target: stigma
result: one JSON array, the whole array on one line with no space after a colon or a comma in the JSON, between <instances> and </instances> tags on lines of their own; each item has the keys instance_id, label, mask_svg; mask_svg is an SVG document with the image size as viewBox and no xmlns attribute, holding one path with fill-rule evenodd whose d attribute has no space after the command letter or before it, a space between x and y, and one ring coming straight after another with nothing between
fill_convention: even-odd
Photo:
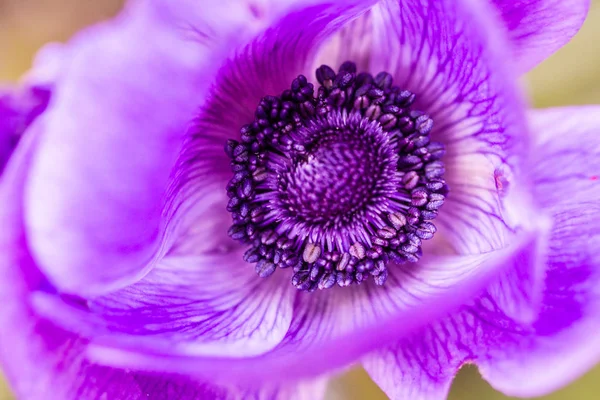
<instances>
[{"instance_id":1,"label":"stigma","mask_svg":"<svg viewBox=\"0 0 600 400\"><path fill-rule=\"evenodd\" d=\"M401 268L404 264L417 262L422 255L422 242L432 238L437 230L433 223L448 192L443 161L444 146L429 137L434 123L429 116L411 108L416 98L415 94L394 86L392 76L384 71L376 75L357 73L355 63L345 62L337 72L325 64L316 70L317 88L302 75L294 79L290 88L277 96L265 96L257 106L254 121L242 127L239 140L228 140L225 149L230 158L233 175L227 186L228 208L234 222L228 232L230 237L249 247L243 258L254 266L257 274L265 279L279 269L289 269L292 283L298 290L309 291L362 283L370 279L382 286L389 276L389 268Z\"/></svg>"}]
</instances>

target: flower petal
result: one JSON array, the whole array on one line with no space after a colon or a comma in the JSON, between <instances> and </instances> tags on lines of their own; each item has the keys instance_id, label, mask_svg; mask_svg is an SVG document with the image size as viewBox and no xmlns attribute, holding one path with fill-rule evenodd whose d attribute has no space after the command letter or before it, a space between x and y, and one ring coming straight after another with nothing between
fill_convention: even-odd
<instances>
[{"instance_id":1,"label":"flower petal","mask_svg":"<svg viewBox=\"0 0 600 400\"><path fill-rule=\"evenodd\" d=\"M17 130L14 126L15 113L11 104L10 94L6 94L7 90L2 90L0 97L0 175L13 152L19 139L19 135L17 134Z\"/></svg>"},{"instance_id":2,"label":"flower petal","mask_svg":"<svg viewBox=\"0 0 600 400\"><path fill-rule=\"evenodd\" d=\"M536 200L544 208L555 213L559 212L566 207L577 209L589 203L597 203L600 193L600 160L597 156L600 152L600 105L589 106L554 108L530 111L529 118L532 128L537 134L537 146L532 163L535 182Z\"/></svg>"},{"instance_id":3,"label":"flower petal","mask_svg":"<svg viewBox=\"0 0 600 400\"><path fill-rule=\"evenodd\" d=\"M26 129L47 107L50 97L50 89L41 87L29 86L4 88L0 87L0 175Z\"/></svg>"},{"instance_id":4,"label":"flower petal","mask_svg":"<svg viewBox=\"0 0 600 400\"><path fill-rule=\"evenodd\" d=\"M522 397L539 396L550 392L574 379L600 360L600 340L591 333L599 330L600 297L597 247L600 243L600 236L595 217L600 210L598 186L593 178L600 172L600 142L595 134L600 127L599 107L586 107L532 112L532 126L541 134L538 149L533 160L537 199L554 218L554 227L551 233L539 316L534 320L522 316L516 309L539 301L531 284L540 277L538 267L523 268L525 259L515 260L513 270L492 285L477 300L417 333L409 340L402 340L391 348L367 359L366 366L373 377L393 398L403 389L419 393L426 399L443 398L454 374L463 363L474 362L479 366L483 376L496 388L507 394ZM397 385L401 380L406 386Z\"/></svg>"},{"instance_id":5,"label":"flower petal","mask_svg":"<svg viewBox=\"0 0 600 400\"><path fill-rule=\"evenodd\" d=\"M566 44L580 29L584 21L590 6L590 0L576 0L572 1L554 0L524 0L520 1L508 0L492 0L499 9L501 16L508 29L513 45L513 52L521 72L526 72L538 64Z\"/></svg>"},{"instance_id":6,"label":"flower petal","mask_svg":"<svg viewBox=\"0 0 600 400\"><path fill-rule=\"evenodd\" d=\"M533 162L536 187L536 197L554 218L542 312L532 328L522 337L510 335L510 346L496 347L489 363L481 364L482 375L495 387L506 393L521 396L538 396L559 388L580 376L600 360L600 339L592 333L600 330L600 259L597 249L600 244L600 230L597 223L597 216L600 209L600 186L597 181L600 174L600 106L589 106L535 111L531 113L532 126L541 134Z\"/></svg>"},{"instance_id":7,"label":"flower petal","mask_svg":"<svg viewBox=\"0 0 600 400\"><path fill-rule=\"evenodd\" d=\"M240 251L234 254L187 257L166 257L140 282L106 297L93 300L83 309L76 304L61 303L54 295L38 294L35 298L36 309L42 314L60 323L68 329L99 341L107 340L125 346L133 346L142 351L160 352L186 356L201 355L206 356L245 357L261 354L272 349L280 343L290 326L295 291L282 274L262 281L242 258Z\"/></svg>"},{"instance_id":8,"label":"flower petal","mask_svg":"<svg viewBox=\"0 0 600 400\"><path fill-rule=\"evenodd\" d=\"M322 65L338 66L347 61L351 61L355 63L357 67L357 71L369 71L374 32L371 11L369 10L345 25L331 36L319 51L314 64L310 70L314 71Z\"/></svg>"},{"instance_id":9,"label":"flower petal","mask_svg":"<svg viewBox=\"0 0 600 400\"><path fill-rule=\"evenodd\" d=\"M63 43L48 43L41 48L36 54L31 69L25 73L21 80L26 85L32 87L41 87L49 89L55 86L61 78L69 59L69 53L70 47Z\"/></svg>"},{"instance_id":10,"label":"flower petal","mask_svg":"<svg viewBox=\"0 0 600 400\"><path fill-rule=\"evenodd\" d=\"M494 10L484 2L468 0L454 1L413 0L400 2L383 0L371 12L374 28L370 72L388 71L394 76L395 84L416 94L414 108L430 115L434 122L431 139L444 143L446 150L444 161L447 181L450 192L436 222L439 228L437 237L443 237L455 252L462 254L472 254L500 248L510 239L513 228L505 215L503 192L499 190L497 176L500 170L508 175L519 168L529 146L528 130L524 123L523 103L514 72L510 67L510 49L499 22L494 17Z\"/></svg>"},{"instance_id":11,"label":"flower petal","mask_svg":"<svg viewBox=\"0 0 600 400\"><path fill-rule=\"evenodd\" d=\"M325 399L325 395L328 381L326 378L316 378L318 379L291 384L289 383L277 385L262 385L257 389L243 391L239 399L258 400L321 400Z\"/></svg>"},{"instance_id":12,"label":"flower petal","mask_svg":"<svg viewBox=\"0 0 600 400\"><path fill-rule=\"evenodd\" d=\"M503 275L494 281L473 305L463 306L457 311L399 341L394 345L384 350L375 352L367 356L363 362L367 371L379 386L393 399L413 399L432 400L445 399L455 374L463 364L477 360L482 345L487 345L490 338L495 339L486 326L507 319L507 310L503 307L508 303L507 298L512 292L507 293L499 298L495 295L504 287L522 284L518 278L527 277L526 282L538 277L537 272L540 268L539 243L534 243L530 248L525 248L513 255Z\"/></svg>"},{"instance_id":13,"label":"flower petal","mask_svg":"<svg viewBox=\"0 0 600 400\"><path fill-rule=\"evenodd\" d=\"M225 1L210 7L202 7L195 1L182 0L176 3L160 0L150 2L132 1L116 19L85 30L70 43L60 85L49 109L43 138L30 175L27 191L26 221L35 256L54 284L66 291L87 294L104 292L138 278L151 266L162 240L161 214L169 176L179 151L186 126L202 103L215 71L228 52L247 39L260 25L249 6Z\"/></svg>"},{"instance_id":14,"label":"flower petal","mask_svg":"<svg viewBox=\"0 0 600 400\"><path fill-rule=\"evenodd\" d=\"M65 399L120 398L134 399L149 395L158 398L224 398L222 388L180 377L132 372L91 364L84 357L85 341L36 316L27 301L30 291L45 286L47 282L37 269L28 251L23 223L23 207L22 200L28 167L32 159L33 147L37 145L38 135L31 134L24 138L3 178L0 188L0 220L3 227L0 233L0 296L3 306L0 312L0 357L3 372L15 394L21 399L37 399L42 398Z\"/></svg>"}]
</instances>

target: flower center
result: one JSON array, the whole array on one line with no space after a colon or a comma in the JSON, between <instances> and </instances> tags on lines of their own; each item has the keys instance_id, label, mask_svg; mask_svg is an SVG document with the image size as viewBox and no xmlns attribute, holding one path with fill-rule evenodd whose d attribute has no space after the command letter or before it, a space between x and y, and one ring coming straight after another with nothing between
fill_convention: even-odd
<instances>
[{"instance_id":1,"label":"flower center","mask_svg":"<svg viewBox=\"0 0 600 400\"><path fill-rule=\"evenodd\" d=\"M386 200L384 196L379 195L384 188L386 179L394 179L397 160L393 145L383 133L378 123L364 120L357 114L353 114L349 117L332 111L327 118L313 120L308 127L301 129L298 140L305 144L305 152L289 160L289 166L281 176L278 199L282 204L288 218L296 222L303 221L305 224L326 227L346 225L360 213L365 211L369 206L375 206Z\"/></svg>"},{"instance_id":2,"label":"flower center","mask_svg":"<svg viewBox=\"0 0 600 400\"><path fill-rule=\"evenodd\" d=\"M433 122L426 114L410 109L416 95L392 85L392 76L383 72L374 77L366 73L357 74L354 63L345 62L336 74L329 66L321 66L316 73L319 86L317 90L301 74L281 96L266 96L258 105L254 122L241 128L241 141L228 140L226 151L232 161L233 177L226 188L230 199L227 209L232 213L233 224L229 231L231 237L248 245L245 260L254 264L260 277L270 276L278 268L292 268L292 282L298 289L309 291L364 282L371 276L377 284L384 284L388 275L388 263L416 262L420 257L422 240L430 239L436 230L432 223L447 194L443 164L440 160L444 153L444 146L429 140Z\"/></svg>"}]
</instances>

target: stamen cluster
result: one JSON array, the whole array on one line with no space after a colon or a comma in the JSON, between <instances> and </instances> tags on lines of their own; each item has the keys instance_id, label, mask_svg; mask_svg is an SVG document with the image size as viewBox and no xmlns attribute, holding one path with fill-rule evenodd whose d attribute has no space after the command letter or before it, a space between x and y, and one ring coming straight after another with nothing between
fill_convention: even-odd
<instances>
[{"instance_id":1,"label":"stamen cluster","mask_svg":"<svg viewBox=\"0 0 600 400\"><path fill-rule=\"evenodd\" d=\"M417 262L422 254L422 241L432 238L437 229L432 223L448 192L442 160L444 145L429 140L433 122L429 116L411 109L416 95L393 85L392 75L382 72L374 77L367 73L357 74L355 63L345 62L337 73L326 65L316 70L317 90L302 74L280 96L266 96L258 104L254 122L241 128L241 140L228 140L226 151L231 160L233 175L227 187L229 201L227 208L234 220L228 235L248 245L244 260L254 264L258 276L268 277L278 268L293 270L292 284L298 289L310 291L365 282L371 276L379 286L387 280L389 263Z\"/></svg>"}]
</instances>

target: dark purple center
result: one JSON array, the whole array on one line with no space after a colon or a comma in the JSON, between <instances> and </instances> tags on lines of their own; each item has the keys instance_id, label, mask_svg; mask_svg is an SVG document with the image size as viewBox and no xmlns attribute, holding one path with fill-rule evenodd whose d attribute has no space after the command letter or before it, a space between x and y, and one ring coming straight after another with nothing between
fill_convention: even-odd
<instances>
[{"instance_id":1,"label":"dark purple center","mask_svg":"<svg viewBox=\"0 0 600 400\"><path fill-rule=\"evenodd\" d=\"M316 73L319 84L316 95L314 86L302 75L293 81L291 88L277 97L268 95L259 103L253 123L241 128L241 141L228 140L226 151L232 161L233 177L226 188L230 199L227 209L232 213L233 224L229 231L231 237L248 245L245 260L256 265L256 272L262 277L270 276L278 268L292 268L292 282L298 289L309 291L364 282L371 275L377 284L384 284L388 275L388 265L417 261L421 255L421 241L432 238L436 230L432 223L447 194L443 164L440 160L444 153L444 146L429 140L433 122L426 114L410 109L416 95L392 85L392 76L383 72L374 77L366 73L356 74L356 65L346 61L336 74L329 66L321 66Z\"/></svg>"}]
</instances>

